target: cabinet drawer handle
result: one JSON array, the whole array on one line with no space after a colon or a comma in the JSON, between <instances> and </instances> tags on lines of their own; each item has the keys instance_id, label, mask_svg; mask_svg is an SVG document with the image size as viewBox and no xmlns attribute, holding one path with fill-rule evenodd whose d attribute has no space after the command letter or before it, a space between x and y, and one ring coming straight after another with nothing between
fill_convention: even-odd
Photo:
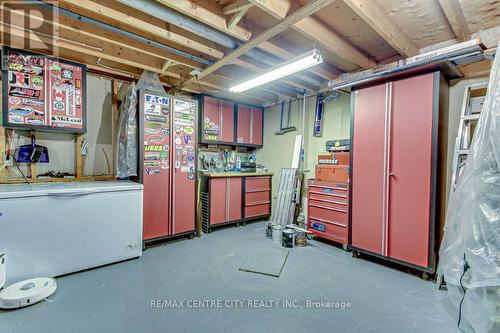
<instances>
[{"instance_id":1,"label":"cabinet drawer handle","mask_svg":"<svg viewBox=\"0 0 500 333\"><path fill-rule=\"evenodd\" d=\"M344 213L347 213L347 211L345 210L329 207L321 205L309 204L309 206L325 209L330 210L336 211Z\"/></svg>"},{"instance_id":2,"label":"cabinet drawer handle","mask_svg":"<svg viewBox=\"0 0 500 333\"><path fill-rule=\"evenodd\" d=\"M250 190L246 190L245 193L249 193L262 192L269 192L270 190L270 188L266 188L268 189L260 189Z\"/></svg>"},{"instance_id":3,"label":"cabinet drawer handle","mask_svg":"<svg viewBox=\"0 0 500 333\"><path fill-rule=\"evenodd\" d=\"M347 195L331 193L328 193L316 191L309 191L309 193L319 194L324 195L334 196L336 197L347 198Z\"/></svg>"},{"instance_id":4,"label":"cabinet drawer handle","mask_svg":"<svg viewBox=\"0 0 500 333\"><path fill-rule=\"evenodd\" d=\"M347 188L337 187L327 186L323 185L309 184L310 187L327 188L326 189L338 190L347 191Z\"/></svg>"},{"instance_id":5,"label":"cabinet drawer handle","mask_svg":"<svg viewBox=\"0 0 500 333\"><path fill-rule=\"evenodd\" d=\"M256 202L246 203L245 206L252 206L263 205L268 204L271 202L269 201L258 201L260 202Z\"/></svg>"},{"instance_id":6,"label":"cabinet drawer handle","mask_svg":"<svg viewBox=\"0 0 500 333\"><path fill-rule=\"evenodd\" d=\"M311 217L308 218L311 220L313 220L321 222L338 226L345 228L348 226L339 222L335 222L319 218Z\"/></svg>"},{"instance_id":7,"label":"cabinet drawer handle","mask_svg":"<svg viewBox=\"0 0 500 333\"><path fill-rule=\"evenodd\" d=\"M312 200L324 202L335 204L346 206L347 206L347 203L345 202L335 201L324 199L317 198L313 197L308 198L311 200Z\"/></svg>"}]
</instances>

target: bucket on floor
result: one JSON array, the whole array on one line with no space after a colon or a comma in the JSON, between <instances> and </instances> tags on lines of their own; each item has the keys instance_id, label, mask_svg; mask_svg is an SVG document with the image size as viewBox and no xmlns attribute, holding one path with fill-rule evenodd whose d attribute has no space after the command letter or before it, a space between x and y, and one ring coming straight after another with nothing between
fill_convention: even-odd
<instances>
[{"instance_id":1,"label":"bucket on floor","mask_svg":"<svg viewBox=\"0 0 500 333\"><path fill-rule=\"evenodd\" d=\"M272 222L268 222L266 226L266 238L272 239L272 232L274 224Z\"/></svg>"},{"instance_id":2,"label":"bucket on floor","mask_svg":"<svg viewBox=\"0 0 500 333\"><path fill-rule=\"evenodd\" d=\"M281 226L277 225L273 225L272 228L272 238L273 242L278 243L278 244L281 243L282 230Z\"/></svg>"},{"instance_id":3,"label":"bucket on floor","mask_svg":"<svg viewBox=\"0 0 500 333\"><path fill-rule=\"evenodd\" d=\"M293 229L284 229L282 233L282 246L286 248L293 248L295 243L295 230Z\"/></svg>"},{"instance_id":4,"label":"bucket on floor","mask_svg":"<svg viewBox=\"0 0 500 333\"><path fill-rule=\"evenodd\" d=\"M296 230L295 233L295 246L300 247L308 246L307 245L307 233L304 231Z\"/></svg>"}]
</instances>

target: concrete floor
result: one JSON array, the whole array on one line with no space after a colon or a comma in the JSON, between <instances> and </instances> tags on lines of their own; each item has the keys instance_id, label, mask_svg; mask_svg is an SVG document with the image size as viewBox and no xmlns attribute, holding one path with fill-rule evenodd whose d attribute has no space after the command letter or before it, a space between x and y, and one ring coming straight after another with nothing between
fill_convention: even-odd
<instances>
[{"instance_id":1,"label":"concrete floor","mask_svg":"<svg viewBox=\"0 0 500 333\"><path fill-rule=\"evenodd\" d=\"M199 239L179 241L147 250L141 259L133 260L63 277L58 279L59 290L49 300L25 309L0 313L0 333L65 332L257 332L420 332L457 332L455 310L447 298L446 292L435 290L434 284L405 273L362 259L353 259L350 253L320 242L310 242L311 246L293 249L279 278L238 271L239 266L245 258L247 251L253 247L272 246L264 236L264 223L258 222L243 227L220 229ZM307 300L350 301L350 308L327 308L319 309L307 308ZM221 300L220 308L198 309L188 308L187 300ZM248 308L248 300L279 300L278 308ZM180 305L179 300L185 300L184 307L158 309L151 306L153 300L171 301L169 306ZM243 300L244 308L236 307L239 303L229 303L228 300ZM297 308L283 306L283 300L290 300ZM260 306L273 304L269 302L254 304Z\"/></svg>"}]
</instances>

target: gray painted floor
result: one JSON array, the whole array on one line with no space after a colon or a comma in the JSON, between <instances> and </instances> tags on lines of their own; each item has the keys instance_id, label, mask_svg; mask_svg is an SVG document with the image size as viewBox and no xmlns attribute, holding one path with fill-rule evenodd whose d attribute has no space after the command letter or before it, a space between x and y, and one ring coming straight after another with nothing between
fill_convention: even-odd
<instances>
[{"instance_id":1,"label":"gray painted floor","mask_svg":"<svg viewBox=\"0 0 500 333\"><path fill-rule=\"evenodd\" d=\"M237 271L251 247L273 246L264 236L264 223L255 223L243 227L220 229L199 239L179 241L147 250L141 258L59 278L57 293L48 300L26 309L0 313L0 333L47 332L240 332L321 332L457 332L454 309L447 299L446 292L435 290L434 284L396 270L361 259L353 259L349 253L320 242L312 242L310 247L293 249L279 278ZM189 309L186 301L183 308L152 308L151 300L175 301L180 300L221 300L221 308ZM307 307L307 300L350 301L349 309L331 308L315 309ZM278 308L248 308L248 300L280 300ZM223 308L230 305L226 300L244 300L244 308ZM283 307L283 300L290 300L292 307Z\"/></svg>"}]
</instances>

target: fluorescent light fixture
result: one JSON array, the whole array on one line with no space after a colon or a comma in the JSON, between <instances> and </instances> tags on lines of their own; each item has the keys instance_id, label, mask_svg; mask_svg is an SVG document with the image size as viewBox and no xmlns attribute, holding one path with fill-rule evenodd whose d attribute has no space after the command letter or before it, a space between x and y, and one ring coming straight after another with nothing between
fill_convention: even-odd
<instances>
[{"instance_id":1,"label":"fluorescent light fixture","mask_svg":"<svg viewBox=\"0 0 500 333\"><path fill-rule=\"evenodd\" d=\"M263 74L254 77L248 80L230 88L230 92L242 92L250 89L281 78L308 68L323 62L322 56L317 49L313 49L313 50L288 61L279 66L272 69Z\"/></svg>"}]
</instances>

